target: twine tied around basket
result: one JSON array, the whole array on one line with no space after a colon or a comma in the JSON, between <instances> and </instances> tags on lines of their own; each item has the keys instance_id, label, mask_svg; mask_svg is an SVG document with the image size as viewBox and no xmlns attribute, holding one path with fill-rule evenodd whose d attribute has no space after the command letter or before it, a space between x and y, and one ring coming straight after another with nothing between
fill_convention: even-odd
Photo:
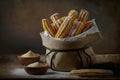
<instances>
[{"instance_id":1,"label":"twine tied around basket","mask_svg":"<svg viewBox=\"0 0 120 80\"><path fill-rule=\"evenodd\" d=\"M52 55L50 63L50 67L52 70L56 70L52 68L55 67L53 61L53 59L58 52L72 52L75 51L78 55L80 59L80 64L81 62L80 67L83 67L83 62L84 64L83 59L84 57L81 56L81 54L85 54L86 56L87 58L88 56L87 61L90 61L88 62L89 64L87 65L91 65L92 64L92 60L90 55L85 51L85 48L75 49L61 50L51 49L46 47L47 50L49 50L49 52L45 54L45 59L50 53L54 52L54 55ZM61 53L61 54L62 54L63 53ZM46 61L45 60L45 62L46 62ZM58 71L58 70L57 69L57 71Z\"/></svg>"}]
</instances>

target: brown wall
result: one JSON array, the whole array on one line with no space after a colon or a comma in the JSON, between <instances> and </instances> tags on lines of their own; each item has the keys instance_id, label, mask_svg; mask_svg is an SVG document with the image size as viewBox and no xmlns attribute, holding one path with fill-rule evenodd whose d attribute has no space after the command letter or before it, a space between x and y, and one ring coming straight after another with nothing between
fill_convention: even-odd
<instances>
[{"instance_id":1,"label":"brown wall","mask_svg":"<svg viewBox=\"0 0 120 80\"><path fill-rule=\"evenodd\" d=\"M22 53L27 51L31 49L32 50L36 52L44 53L45 52L45 48L42 46L41 39L39 33L43 31L41 23L41 19L44 18L49 18L49 16L56 12L62 13L61 14L62 16L67 14L70 9L74 9L79 10L83 8L88 10L90 13L90 19L95 18L96 20L96 22L103 36L103 40L101 40L92 45L96 53L119 53L120 51L119 44L120 46L120 40L119 36L120 32L119 19L120 10L119 5L120 1L118 0L58 0L60 1L56 0L0 0L0 53Z\"/></svg>"}]
</instances>

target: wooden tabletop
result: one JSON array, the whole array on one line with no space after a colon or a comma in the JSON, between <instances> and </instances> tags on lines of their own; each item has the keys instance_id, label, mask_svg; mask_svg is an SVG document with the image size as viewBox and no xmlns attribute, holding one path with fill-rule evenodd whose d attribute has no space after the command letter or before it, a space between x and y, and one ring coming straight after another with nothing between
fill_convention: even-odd
<instances>
[{"instance_id":1,"label":"wooden tabletop","mask_svg":"<svg viewBox=\"0 0 120 80\"><path fill-rule=\"evenodd\" d=\"M68 72L64 72L54 71L49 68L46 74L42 75L31 75L25 72L24 68L22 68L18 61L17 56L16 54L6 54L8 55L4 54L1 54L0 57L0 78L3 79L19 79L17 78L22 79L120 79L119 75L116 75L104 77L85 77L71 76L67 75L70 73ZM44 60L44 56L43 55L41 59Z\"/></svg>"}]
</instances>

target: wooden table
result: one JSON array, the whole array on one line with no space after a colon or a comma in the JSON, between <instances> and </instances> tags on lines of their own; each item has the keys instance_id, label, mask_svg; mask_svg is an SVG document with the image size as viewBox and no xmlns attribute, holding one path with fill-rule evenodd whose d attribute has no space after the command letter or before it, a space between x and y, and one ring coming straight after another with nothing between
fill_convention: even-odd
<instances>
[{"instance_id":1,"label":"wooden table","mask_svg":"<svg viewBox=\"0 0 120 80\"><path fill-rule=\"evenodd\" d=\"M119 75L117 75L106 77L83 77L71 76L67 75L70 73L68 72L64 72L54 71L49 68L46 74L44 75L33 75L27 74L23 68L22 68L18 62L17 55L13 54L6 54L8 55L4 54L1 54L0 57L0 78L3 79L120 79ZM41 59L45 59L43 58L45 57L41 58Z\"/></svg>"}]
</instances>

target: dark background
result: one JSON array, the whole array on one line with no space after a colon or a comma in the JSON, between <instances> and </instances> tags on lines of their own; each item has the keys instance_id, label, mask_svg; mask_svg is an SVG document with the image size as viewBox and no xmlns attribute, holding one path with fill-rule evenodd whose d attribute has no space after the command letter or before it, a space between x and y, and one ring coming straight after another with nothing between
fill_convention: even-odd
<instances>
[{"instance_id":1,"label":"dark background","mask_svg":"<svg viewBox=\"0 0 120 80\"><path fill-rule=\"evenodd\" d=\"M90 19L91 19L95 18L99 29L100 30L103 37L103 39L99 41L96 42L92 45L95 51L95 53L119 53L120 51L120 36L119 38L120 32L120 18L120 0L0 0L0 52L1 54L8 53L23 53L29 50L31 50L35 52L44 53L45 53L45 49L42 45L41 38L39 34L39 33L43 31L43 29L41 23L41 19L44 18L49 18L53 13L58 12L62 15L61 16L67 15L67 14L71 9L75 9L79 11L83 8L83 9L87 9L90 13Z\"/></svg>"}]
</instances>

